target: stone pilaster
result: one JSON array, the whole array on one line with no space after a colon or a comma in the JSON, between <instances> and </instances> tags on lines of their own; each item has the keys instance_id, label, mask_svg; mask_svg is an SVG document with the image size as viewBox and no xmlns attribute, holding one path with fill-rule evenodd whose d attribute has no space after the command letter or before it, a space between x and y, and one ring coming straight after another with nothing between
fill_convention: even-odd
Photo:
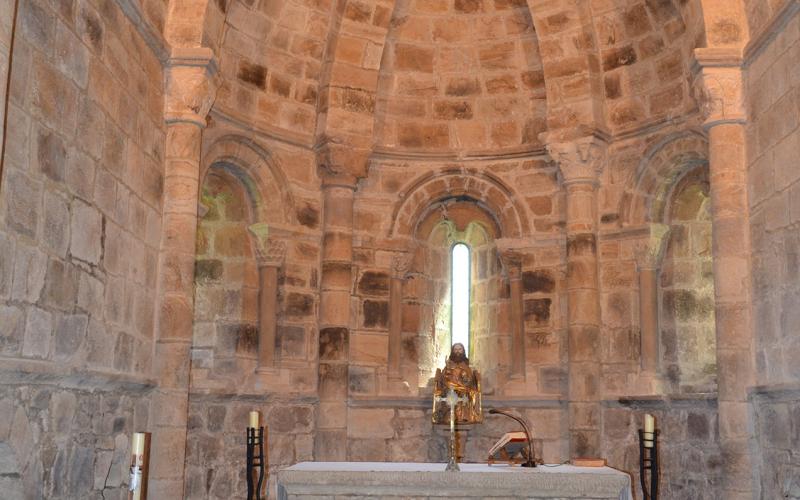
<instances>
[{"instance_id":1,"label":"stone pilaster","mask_svg":"<svg viewBox=\"0 0 800 500\"><path fill-rule=\"evenodd\" d=\"M199 183L201 139L206 117L216 95L216 67L211 49L176 49L168 62L166 73L165 111L166 127L163 216L156 304L156 342L154 370L159 383L153 399L151 413L152 439L150 491L153 498L183 498L184 455L186 444L190 356L194 310L194 272Z\"/></svg>"},{"instance_id":2,"label":"stone pilaster","mask_svg":"<svg viewBox=\"0 0 800 500\"><path fill-rule=\"evenodd\" d=\"M357 185L358 175L366 171L366 156L347 151L342 145L325 145L318 153L319 174L322 180L323 202L323 238L319 320L319 362L318 381L320 404L314 450L315 459L322 461L339 461L347 459L347 410L349 358L349 343L351 323L351 298L353 258L353 224L354 196Z\"/></svg>"},{"instance_id":3,"label":"stone pilaster","mask_svg":"<svg viewBox=\"0 0 800 500\"><path fill-rule=\"evenodd\" d=\"M725 498L753 498L753 491L749 412L747 389L754 384L753 332L751 302L750 222L749 217L745 129L746 111L744 106L741 49L695 49L695 84L709 137L709 161L712 213L716 327L720 444L723 457L722 484Z\"/></svg>"},{"instance_id":4,"label":"stone pilaster","mask_svg":"<svg viewBox=\"0 0 800 500\"><path fill-rule=\"evenodd\" d=\"M565 143L548 143L548 150L552 158L558 162L566 192L567 271L566 285L568 298L568 336L569 368L568 385L570 444L571 456L600 456L600 432L601 366L598 354L600 350L600 315L597 258L597 192L599 175L605 162L606 144L594 136Z\"/></svg>"},{"instance_id":5,"label":"stone pilaster","mask_svg":"<svg viewBox=\"0 0 800 500\"><path fill-rule=\"evenodd\" d=\"M659 321L658 284L659 270L662 263L665 246L670 230L669 225L654 223L650 225L650 237L636 250L636 260L639 277L640 333L641 364L642 374L647 379L645 385L649 385L649 392L654 392L657 388L657 376L659 365L658 347L659 343Z\"/></svg>"},{"instance_id":6,"label":"stone pilaster","mask_svg":"<svg viewBox=\"0 0 800 500\"><path fill-rule=\"evenodd\" d=\"M510 299L511 327L512 331L511 341L512 351L510 377L514 379L525 379L525 344L522 287L522 255L514 250L507 249L500 252L500 259L509 283ZM501 244L498 241L498 251Z\"/></svg>"},{"instance_id":7,"label":"stone pilaster","mask_svg":"<svg viewBox=\"0 0 800 500\"><path fill-rule=\"evenodd\" d=\"M402 316L403 294L403 285L410 267L413 254L403 252L399 252L392 258L392 270L390 286L388 362L388 376L390 380L398 381L401 377L400 364L402 340Z\"/></svg>"}]
</instances>

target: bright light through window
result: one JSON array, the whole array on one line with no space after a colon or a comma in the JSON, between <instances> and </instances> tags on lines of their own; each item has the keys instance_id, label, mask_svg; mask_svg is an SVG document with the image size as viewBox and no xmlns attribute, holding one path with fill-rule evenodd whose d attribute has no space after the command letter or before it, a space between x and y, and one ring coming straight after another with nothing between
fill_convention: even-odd
<instances>
[{"instance_id":1,"label":"bright light through window","mask_svg":"<svg viewBox=\"0 0 800 500\"><path fill-rule=\"evenodd\" d=\"M469 354L469 334L470 280L470 250L467 245L460 243L453 246L451 256L452 284L451 291L452 297L451 320L451 344L460 343L464 345L466 353Z\"/></svg>"}]
</instances>

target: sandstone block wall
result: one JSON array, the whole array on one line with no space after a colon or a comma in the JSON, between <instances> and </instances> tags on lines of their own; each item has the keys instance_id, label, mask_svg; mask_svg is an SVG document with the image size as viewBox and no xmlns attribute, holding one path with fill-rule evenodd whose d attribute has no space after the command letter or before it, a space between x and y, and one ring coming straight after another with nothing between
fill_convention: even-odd
<instances>
[{"instance_id":1,"label":"sandstone block wall","mask_svg":"<svg viewBox=\"0 0 800 500\"><path fill-rule=\"evenodd\" d=\"M45 498L62 499L87 498L123 498L127 496L130 466L130 437L133 432L147 428L149 405L146 386L136 389L110 385L101 390L65 389L55 380L47 384L5 384L0 395L0 454L2 466L2 478L0 482L4 498L13 499ZM82 383L87 386L93 382L99 385L104 382L87 378Z\"/></svg>"},{"instance_id":2,"label":"sandstone block wall","mask_svg":"<svg viewBox=\"0 0 800 500\"><path fill-rule=\"evenodd\" d=\"M643 429L643 414L648 413L654 415L660 432L659 445L659 457L661 469L660 496L666 498L699 500L716 497L719 487L722 459L718 444L717 411L716 397L712 395L697 395L686 397L649 399L624 398L620 401L606 403L603 410L603 433L607 448L607 458L613 466L631 473L635 495L642 496L639 475L639 445L638 430Z\"/></svg>"},{"instance_id":3,"label":"sandstone block wall","mask_svg":"<svg viewBox=\"0 0 800 500\"><path fill-rule=\"evenodd\" d=\"M313 169L313 156L304 150L265 140L255 141L222 119L218 122L213 120L204 137L204 162L200 201L204 212L198 226L195 272L195 303L192 384L195 391L218 391L224 394L270 394L309 393L315 390L317 352L322 213L318 181ZM277 262L277 289L263 291L277 296L276 326L273 364L267 373L255 373L262 368L257 361L260 340L259 309L259 266L264 262L251 228L253 224L266 224L269 244L276 244L283 252Z\"/></svg>"},{"instance_id":4,"label":"sandstone block wall","mask_svg":"<svg viewBox=\"0 0 800 500\"><path fill-rule=\"evenodd\" d=\"M392 256L399 252L410 252L411 264L405 276L402 301L403 379L409 386L403 393L410 395L424 394L431 377L450 351L434 352L435 339L443 336L449 339L450 245L458 239L467 237L469 222L480 223L495 234L485 243L470 241L474 249L473 303L486 304L489 310L474 310L472 332L485 331L474 338L483 350L471 361L483 374L487 389L495 394L524 395L560 394L562 345L561 269L563 257L557 237L563 216L555 171L552 165L537 158L519 161L454 163L390 160L374 164L356 194L354 221L357 263L355 294L359 299L358 310L364 312L367 302L378 297L388 300L388 279L391 274ZM521 273L523 298L524 344L519 347L526 350L527 379L514 387L506 385L511 359L508 275L498 257L495 238L516 238L521 230L527 234ZM371 382L357 391L359 395L385 396L398 390L386 383L385 357L368 360L368 356L387 351L386 340L363 354L352 350L354 362ZM428 234L432 226L445 218L435 207L437 202L454 196L463 195L499 208L485 211L462 208L456 203L443 211L456 223L455 236ZM498 188L482 187L487 175L496 176L504 186L512 186L522 226L511 224L512 210L506 197ZM364 338L387 339L388 321L369 325ZM379 276L386 284L382 291L360 284L368 276ZM358 341L362 332L355 331L354 338ZM425 207L434 207L429 215ZM359 321L366 322L363 312Z\"/></svg>"},{"instance_id":5,"label":"sandstone block wall","mask_svg":"<svg viewBox=\"0 0 800 500\"><path fill-rule=\"evenodd\" d=\"M282 129L302 138L310 137L316 126L316 109L327 33L332 23L331 2L277 2L261 0L253 2L223 1L209 2L206 20L205 41L217 52L220 62L220 70L227 83L220 91L217 98L217 106L233 116L269 129Z\"/></svg>"},{"instance_id":6,"label":"sandstone block wall","mask_svg":"<svg viewBox=\"0 0 800 500\"><path fill-rule=\"evenodd\" d=\"M270 469L321 456L322 449L351 460L444 460L446 438L429 424L430 375L442 361L448 318L448 232L428 237L445 214L463 230L476 220L492 229L473 241L475 364L484 374L487 402L517 408L532 422L540 456L551 463L568 459L571 428L602 434L599 449L615 467L636 472L636 432L643 410L656 412L664 437L665 497L713 497L727 459L716 448L731 419L717 423L709 289L709 224L702 209L675 195L689 170L706 171L707 146L688 76L691 49L706 42L737 43L744 35L739 26L723 24L704 34L700 1L597 2L585 20L572 3L546 2L533 11L521 1L451 1L378 2L220 1L209 2L201 41L216 53L223 82L202 137L201 202L194 283L195 301L185 485L188 498L226 498L243 494L243 432L247 410L261 409L270 428ZM164 30L168 4L155 0L130 3L142 10L141 24L131 24L115 2L22 0L9 115L12 122L0 197L0 349L5 387L0 394L0 444L0 485L15 496L24 488L53 498L123 494L127 436L148 424L157 251L160 243L164 148L162 65L145 42ZM747 63L749 193L752 225L756 357L760 386L752 395L761 496L795 495L800 464L796 450L800 345L793 329L800 292L797 282L800 182L794 159L798 143L798 109L800 25L796 16ZM249 225L267 223L271 240L287 252L277 271L274 360L260 367L259 251ZM611 132L598 178L567 178L570 163L586 163L595 151L577 150L566 157L541 149L545 128L588 121ZM640 271L650 264L659 270L663 312L655 372L643 373ZM466 459L481 462L489 445L513 424L489 417L470 437ZM590 362L597 379L569 384L589 400L580 415L567 400L570 357ZM766 27L786 2L743 1L753 34ZM567 260L567 222L599 229L569 243L587 258ZM8 16L0 18L0 77L8 65ZM658 224L673 226L663 256L659 254ZM352 151L379 145L368 165ZM567 325L589 325L584 338L568 336ZM185 43L194 31L177 29L169 43ZM654 398L618 403L618 397L644 393ZM512 318L513 289L519 291L520 315ZM343 148L344 156L318 154L320 148ZM567 281L580 308L569 310ZM663 397L676 389L688 393L681 398Z\"/></svg>"},{"instance_id":7,"label":"sandstone block wall","mask_svg":"<svg viewBox=\"0 0 800 500\"><path fill-rule=\"evenodd\" d=\"M1 102L5 102L6 92L7 73L9 68L10 49L11 39L11 26L13 6L13 1L8 0L4 0L2 7L4 14L0 20L0 83L0 94ZM5 116L5 106L0 111L0 134L4 128L2 124Z\"/></svg>"},{"instance_id":8,"label":"sandstone block wall","mask_svg":"<svg viewBox=\"0 0 800 500\"><path fill-rule=\"evenodd\" d=\"M189 498L228 498L246 495L245 462L245 431L249 410L261 411L263 424L268 427L269 490L274 496L276 470L299 461L313 460L313 443L318 409L316 376L318 353L319 267L322 219L318 181L314 171L313 156L306 151L260 137L256 138L227 122L225 116L216 117L205 131L200 203L202 214L198 225L195 272L195 308L186 464L185 495ZM263 341L259 322L259 264L263 259L250 225L258 223L267 224L269 242L278 242L286 253L277 266L277 288L263 291L277 295L276 328L273 365L262 371L258 357L259 344Z\"/></svg>"},{"instance_id":9,"label":"sandstone block wall","mask_svg":"<svg viewBox=\"0 0 800 500\"><path fill-rule=\"evenodd\" d=\"M797 118L800 102L800 75L796 62L800 56L800 16L794 15L754 59L748 68L746 88L750 121L747 127L748 164L750 173L749 198L752 225L751 236L753 251L753 302L756 362L759 388L751 392L755 415L754 432L759 451L757 463L762 498L800 495L800 457L797 439L800 428L798 421L800 402L800 337L797 330L800 295L800 173L797 163L797 153L800 149L800 123ZM762 12L766 6L751 4L752 8Z\"/></svg>"},{"instance_id":10,"label":"sandstone block wall","mask_svg":"<svg viewBox=\"0 0 800 500\"><path fill-rule=\"evenodd\" d=\"M748 111L753 120L747 126L748 158L750 172L749 195L752 224L751 234L753 249L754 303L759 381L763 383L800 382L800 371L795 360L800 353L800 342L795 331L797 306L800 295L798 253L800 246L798 231L800 220L800 172L797 167L796 156L800 142L800 122L796 113L785 111L799 109L800 73L793 62L800 53L800 16L794 16L786 27L753 61L747 72ZM778 82L768 86L768 81Z\"/></svg>"},{"instance_id":11,"label":"sandstone block wall","mask_svg":"<svg viewBox=\"0 0 800 500\"><path fill-rule=\"evenodd\" d=\"M0 436L7 482L21 481L26 494L56 498L71 498L120 493L128 478L124 471L131 432L147 428L148 394L153 344L153 303L160 232L164 149L162 79L162 66L115 3L21 1L10 93L8 146L0 196L0 348L4 357L2 368L5 429ZM3 5L1 45L7 42L10 3Z\"/></svg>"},{"instance_id":12,"label":"sandstone block wall","mask_svg":"<svg viewBox=\"0 0 800 500\"><path fill-rule=\"evenodd\" d=\"M291 400L283 397L258 400L238 398L232 395L194 396L190 405L186 459L186 498L199 499L225 499L246 497L247 490L246 477L243 473L246 461L245 448L245 427L250 410L259 410L262 414L262 424L268 427L268 446L265 450L269 460L267 468L269 479L266 489L271 497L276 496L276 475L278 470L299 462L313 460L313 438L316 406L311 398Z\"/></svg>"}]
</instances>

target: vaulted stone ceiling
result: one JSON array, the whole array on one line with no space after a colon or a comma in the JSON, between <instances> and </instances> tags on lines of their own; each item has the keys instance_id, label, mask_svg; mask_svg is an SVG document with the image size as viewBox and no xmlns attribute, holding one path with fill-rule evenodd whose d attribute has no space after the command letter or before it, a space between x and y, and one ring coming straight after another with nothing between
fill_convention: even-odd
<instances>
[{"instance_id":1,"label":"vaulted stone ceiling","mask_svg":"<svg viewBox=\"0 0 800 500\"><path fill-rule=\"evenodd\" d=\"M546 103L541 58L530 12L525 2L465 0L418 1L397 7L394 12L382 61L378 91L376 143L382 147L407 149L498 150L540 143L538 135L546 129Z\"/></svg>"},{"instance_id":2,"label":"vaulted stone ceiling","mask_svg":"<svg viewBox=\"0 0 800 500\"><path fill-rule=\"evenodd\" d=\"M582 127L620 133L683 116L697 109L689 83L690 51L706 43L700 2L688 0L613 0L571 3L569 10L555 0L423 0L335 2L331 0L216 0L208 4L202 42L217 52L223 82L214 107L227 115L260 128L308 142L320 142L329 138L368 149L411 151L491 151L500 153L541 147L543 131Z\"/></svg>"}]
</instances>

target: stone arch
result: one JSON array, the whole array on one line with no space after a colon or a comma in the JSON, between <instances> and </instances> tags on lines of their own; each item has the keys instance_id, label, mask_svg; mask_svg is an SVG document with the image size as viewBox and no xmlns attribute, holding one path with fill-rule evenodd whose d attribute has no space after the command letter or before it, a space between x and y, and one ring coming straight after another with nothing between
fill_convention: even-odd
<instances>
[{"instance_id":1,"label":"stone arch","mask_svg":"<svg viewBox=\"0 0 800 500\"><path fill-rule=\"evenodd\" d=\"M327 143L345 144L357 149L370 150L372 145L374 122L373 117L380 64L395 0L386 2L361 2L345 1L333 11L319 85L320 89L317 104L316 140L318 144Z\"/></svg>"},{"instance_id":2,"label":"stone arch","mask_svg":"<svg viewBox=\"0 0 800 500\"><path fill-rule=\"evenodd\" d=\"M204 38L208 30L207 21L209 0L170 0L168 6L166 19L163 30L163 35L171 47L191 48L204 46Z\"/></svg>"},{"instance_id":3,"label":"stone arch","mask_svg":"<svg viewBox=\"0 0 800 500\"><path fill-rule=\"evenodd\" d=\"M227 135L214 142L205 153L201 170L201 185L211 169L220 168L234 176L241 182L249 196L249 201L253 210L253 222L265 222L291 224L296 222L295 204L287 179L269 152L248 138L236 135Z\"/></svg>"},{"instance_id":4,"label":"stone arch","mask_svg":"<svg viewBox=\"0 0 800 500\"><path fill-rule=\"evenodd\" d=\"M708 167L703 164L697 164L681 172L667 194L663 215L663 227L669 228L660 262L658 262L659 290L659 328L662 372L671 392L705 392L716 390L716 373L715 294L713 274L711 205Z\"/></svg>"},{"instance_id":5,"label":"stone arch","mask_svg":"<svg viewBox=\"0 0 800 500\"><path fill-rule=\"evenodd\" d=\"M600 56L591 12L585 2L553 2L546 0L525 0L529 8L540 45L548 45L551 50L542 50L541 55L547 102L547 129L558 134L562 140L588 135L593 129L605 129L605 113L603 103L594 97L597 88L602 87L602 72L599 65ZM562 82L568 83L571 89L571 98L565 99L562 95Z\"/></svg>"},{"instance_id":6,"label":"stone arch","mask_svg":"<svg viewBox=\"0 0 800 500\"><path fill-rule=\"evenodd\" d=\"M425 219L426 215L440 203L450 200L474 201L493 217L502 237L517 238L526 233L529 227L529 221L524 207L519 203L518 198L508 186L496 177L473 168L456 167L426 174L411 182L401 191L400 199L393 212L389 233L389 237L413 237L419 223Z\"/></svg>"},{"instance_id":7,"label":"stone arch","mask_svg":"<svg viewBox=\"0 0 800 500\"><path fill-rule=\"evenodd\" d=\"M707 48L726 47L744 47L750 39L750 27L748 22L756 13L747 11L744 0L694 0L700 5L705 31L705 43ZM753 2L753 5L766 5L768 2Z\"/></svg>"},{"instance_id":8,"label":"stone arch","mask_svg":"<svg viewBox=\"0 0 800 500\"><path fill-rule=\"evenodd\" d=\"M379 151L410 151L422 155L444 151L491 151L499 155L530 150L540 146L540 134L545 131L547 108L537 36L527 2L448 2L431 5L427 2L398 2L393 12L381 60L374 117L374 148Z\"/></svg>"},{"instance_id":9,"label":"stone arch","mask_svg":"<svg viewBox=\"0 0 800 500\"><path fill-rule=\"evenodd\" d=\"M688 131L677 134L669 135L649 148L632 176L620 202L620 217L621 225L626 226L662 222L666 215L666 204L672 189L677 181L683 174L699 165L708 164L708 143L706 137L698 131Z\"/></svg>"}]
</instances>

